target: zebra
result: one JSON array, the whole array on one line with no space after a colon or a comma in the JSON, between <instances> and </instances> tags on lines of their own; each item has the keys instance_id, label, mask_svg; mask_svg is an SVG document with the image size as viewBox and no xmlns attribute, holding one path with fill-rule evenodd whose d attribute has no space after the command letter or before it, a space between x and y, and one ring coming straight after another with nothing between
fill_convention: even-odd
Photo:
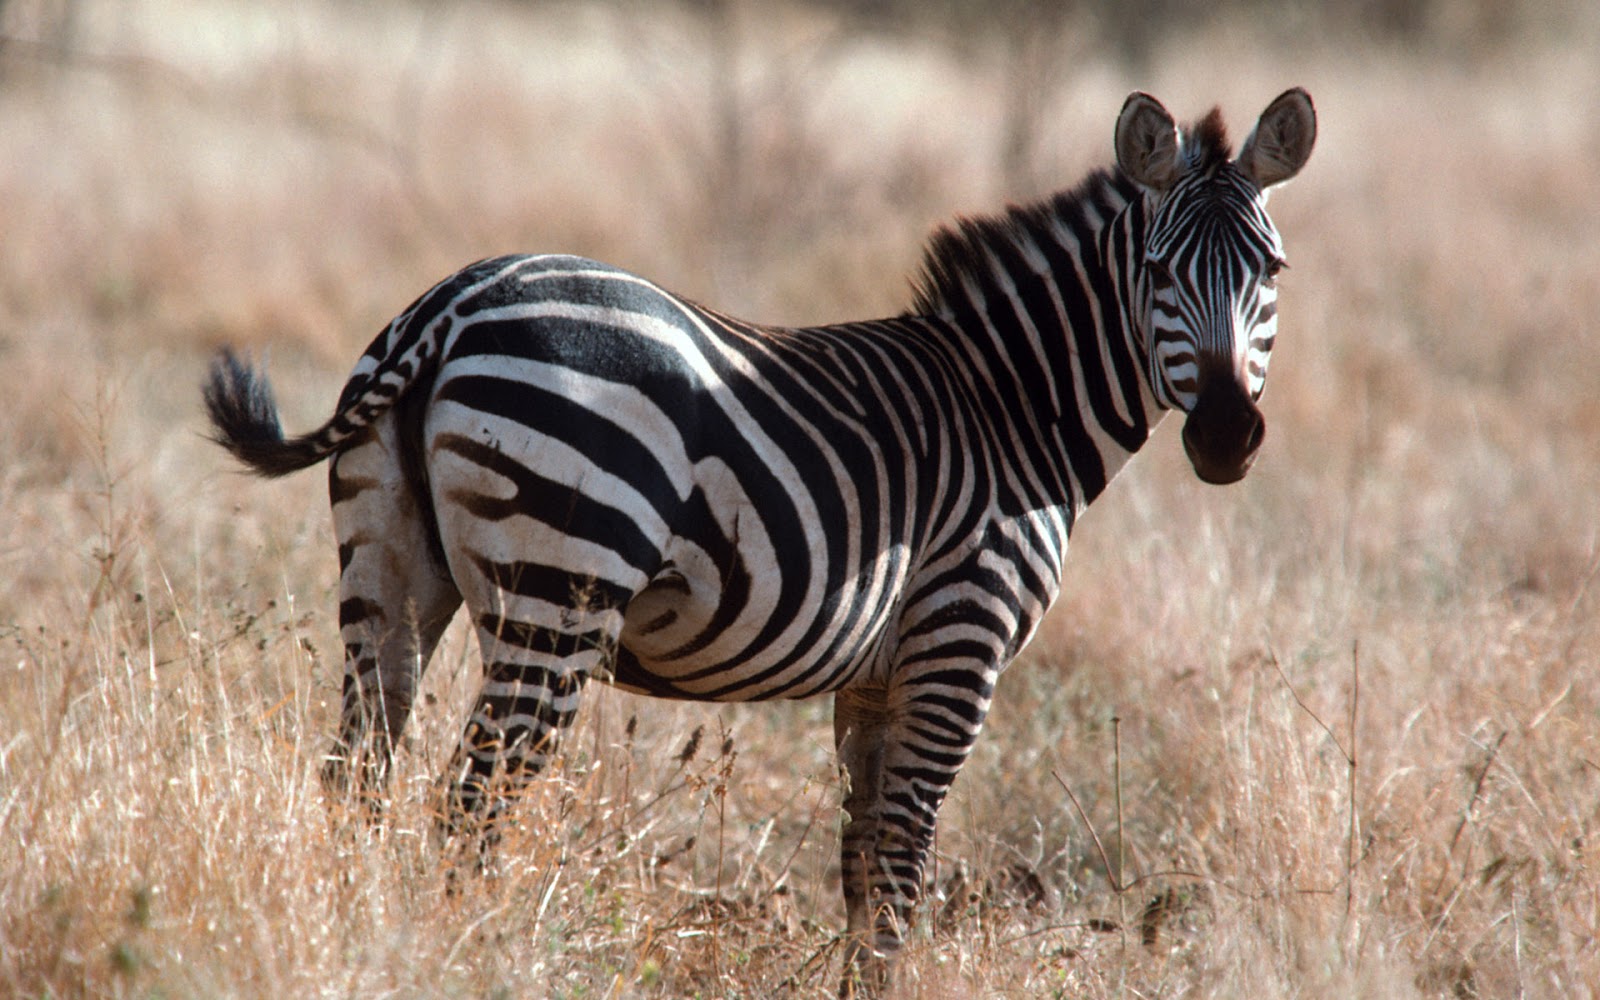
<instances>
[{"instance_id":1,"label":"zebra","mask_svg":"<svg viewBox=\"0 0 1600 1000\"><path fill-rule=\"evenodd\" d=\"M1186 413L1181 443L1200 480L1231 484L1250 470L1266 431L1258 404L1276 334L1276 284L1286 258L1266 197L1304 167L1316 137L1312 99L1297 87L1272 100L1235 156L1219 109L1184 127L1151 95L1129 95L1113 129L1115 163L1044 201L942 226L930 239L909 310L887 319L805 328L755 325L676 296L632 273L575 256L502 256L473 264L425 292L371 341L322 426L286 440L266 376L227 348L214 359L203 392L215 440L257 474L279 477L331 458L328 476L340 571L339 622L345 661L340 729L321 776L331 788L380 788L431 653L463 603L479 644L485 678L445 779L447 828L490 837L512 793L542 768L592 677L650 696L718 702L834 696L834 741L845 785L840 850L847 941L842 992L882 990L920 897L938 810L985 722L999 674L1029 640L1060 589L1070 529L1170 410Z\"/></svg>"}]
</instances>

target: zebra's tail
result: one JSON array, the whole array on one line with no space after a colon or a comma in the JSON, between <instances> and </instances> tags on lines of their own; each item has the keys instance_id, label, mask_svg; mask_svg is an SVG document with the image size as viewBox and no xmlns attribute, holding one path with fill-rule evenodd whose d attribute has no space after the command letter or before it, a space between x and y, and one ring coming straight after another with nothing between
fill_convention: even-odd
<instances>
[{"instance_id":1,"label":"zebra's tail","mask_svg":"<svg viewBox=\"0 0 1600 1000\"><path fill-rule=\"evenodd\" d=\"M316 431L286 440L284 436L273 391L267 377L226 347L214 358L202 390L213 433L210 438L257 474L275 478L312 466L339 451L360 428L342 411Z\"/></svg>"}]
</instances>

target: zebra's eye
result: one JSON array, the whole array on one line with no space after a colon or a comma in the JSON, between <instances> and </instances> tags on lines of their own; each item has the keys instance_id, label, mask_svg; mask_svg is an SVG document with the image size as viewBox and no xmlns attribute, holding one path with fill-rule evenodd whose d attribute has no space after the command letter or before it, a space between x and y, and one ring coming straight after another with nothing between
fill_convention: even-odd
<instances>
[{"instance_id":1,"label":"zebra's eye","mask_svg":"<svg viewBox=\"0 0 1600 1000\"><path fill-rule=\"evenodd\" d=\"M1158 290L1169 287L1174 283L1171 271L1167 264L1152 257L1146 257L1145 262L1145 267L1153 288Z\"/></svg>"},{"instance_id":2,"label":"zebra's eye","mask_svg":"<svg viewBox=\"0 0 1600 1000\"><path fill-rule=\"evenodd\" d=\"M1282 271L1288 268L1288 262L1278 258L1273 258L1266 263L1262 276L1261 283L1264 287L1271 288L1275 287L1279 276Z\"/></svg>"}]
</instances>

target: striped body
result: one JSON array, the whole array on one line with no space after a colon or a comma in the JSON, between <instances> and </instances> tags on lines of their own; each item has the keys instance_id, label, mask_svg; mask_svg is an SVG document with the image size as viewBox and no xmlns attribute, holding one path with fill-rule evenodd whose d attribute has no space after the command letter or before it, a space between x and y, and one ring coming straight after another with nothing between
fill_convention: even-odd
<instances>
[{"instance_id":1,"label":"striped body","mask_svg":"<svg viewBox=\"0 0 1600 1000\"><path fill-rule=\"evenodd\" d=\"M718 317L629 274L573 257L513 257L477 264L436 290L451 308L391 331L382 341L424 337L440 361L421 424L420 446L443 551L470 607L495 610L480 626L502 632L559 625L539 618L572 600L567 588L580 583L595 607L617 611L595 627L621 636L612 669L616 684L658 696L734 701L811 696L857 683L886 683L890 663L908 640L893 630L954 572L995 575L973 599L994 613L995 657L1015 651L1055 594L1074 505L1066 495L1070 469L1044 432L1055 420L1015 427L995 412L1027 389L996 382L951 342L952 326L911 318L816 329L774 330ZM1140 444L1156 411L1136 376L1137 358L1121 356L1135 394L1114 404L1133 416L1127 435ZM340 498L354 502L380 481L343 472L362 459L359 445L334 460L333 476ZM1127 453L1110 443L1089 489L1071 489L1086 503ZM353 611L342 624L359 626L367 615Z\"/></svg>"},{"instance_id":2,"label":"striped body","mask_svg":"<svg viewBox=\"0 0 1600 1000\"><path fill-rule=\"evenodd\" d=\"M341 566L341 627L347 664L342 734L325 776L380 780L438 636L463 603L474 622L486 676L454 766L450 811L458 823L493 824L499 776L520 779L538 770L554 738L570 722L587 679L665 697L728 702L836 694L836 744L849 776L842 850L849 928L855 934L845 986L879 984L918 894L936 813L991 705L994 680L1028 640L1059 589L1069 532L1078 517L1172 408L1190 413L1184 440L1201 478L1237 479L1261 442L1255 406L1276 328L1272 277L1282 263L1263 190L1280 179L1249 160L1272 151L1254 138L1230 161L1219 119L1181 134L1168 117L1118 121L1119 170L1000 217L941 231L930 250L915 305L905 316L810 329L766 327L722 317L642 279L574 256L503 257L475 264L428 291L372 342L322 428L285 442L265 382L229 355L214 370L207 397L220 440L261 473L280 474L327 458ZM1171 129L1173 177L1163 177L1163 121ZM1301 91L1288 108L1300 130L1311 110Z\"/></svg>"}]
</instances>

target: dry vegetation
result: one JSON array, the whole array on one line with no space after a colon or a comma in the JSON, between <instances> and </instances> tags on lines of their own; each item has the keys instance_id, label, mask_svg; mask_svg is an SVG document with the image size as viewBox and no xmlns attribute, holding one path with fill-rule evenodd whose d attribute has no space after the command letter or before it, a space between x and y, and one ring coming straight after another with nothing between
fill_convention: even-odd
<instances>
[{"instance_id":1,"label":"dry vegetation","mask_svg":"<svg viewBox=\"0 0 1600 1000\"><path fill-rule=\"evenodd\" d=\"M825 703L708 709L597 692L557 775L531 798L494 877L461 879L431 831L431 783L454 739L475 665L459 630L437 658L384 824L363 826L316 783L338 686L334 556L320 477L247 481L201 440L196 384L209 350L226 341L268 352L294 426L320 419L369 334L427 284L470 259L515 248L583 251L761 319L820 321L896 310L930 223L1020 194L999 126L1017 93L994 51L850 31L831 16L740 6L716 22L655 7L146 1L82 4L70 58L50 51L52 4L5 4L0 89L0 994L20 996L827 996L837 974L836 795ZM1068 22L1028 151L1029 175L1067 181L1109 156L1111 121L1127 89L1145 87L1191 114L1218 100L1238 126L1293 82L1316 95L1324 132L1310 168L1274 205L1290 251L1265 455L1247 482L1223 491L1193 483L1169 426L1079 529L1062 604L1005 682L986 737L942 815L936 900L909 944L903 996L1591 996L1600 977L1600 387L1593 353L1600 340L1600 17L1555 38L1512 41L1472 57L1416 56L1352 35L1219 28L1158 49L1143 72L1107 60Z\"/></svg>"}]
</instances>

